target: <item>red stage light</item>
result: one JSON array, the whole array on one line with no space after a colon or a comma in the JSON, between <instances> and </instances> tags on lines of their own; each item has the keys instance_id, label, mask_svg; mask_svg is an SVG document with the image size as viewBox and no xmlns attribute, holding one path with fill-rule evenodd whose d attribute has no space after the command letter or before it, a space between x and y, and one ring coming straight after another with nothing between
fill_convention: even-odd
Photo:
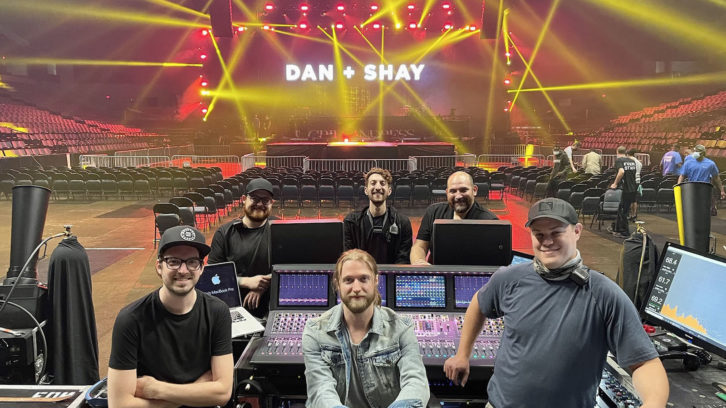
<instances>
[{"instance_id":1,"label":"red stage light","mask_svg":"<svg viewBox=\"0 0 726 408\"><path fill-rule=\"evenodd\" d=\"M338 11L343 12L345 9L345 5L341 3L337 5L336 8Z\"/></svg>"},{"instance_id":2,"label":"red stage light","mask_svg":"<svg viewBox=\"0 0 726 408\"><path fill-rule=\"evenodd\" d=\"M507 57L511 57L511 53L510 52L506 52L505 55Z\"/></svg>"},{"instance_id":3,"label":"red stage light","mask_svg":"<svg viewBox=\"0 0 726 408\"><path fill-rule=\"evenodd\" d=\"M200 59L205 60L207 59L207 55L205 54L201 54L200 57Z\"/></svg>"},{"instance_id":4,"label":"red stage light","mask_svg":"<svg viewBox=\"0 0 726 408\"><path fill-rule=\"evenodd\" d=\"M272 28L268 25L263 25L263 30L269 30Z\"/></svg>"},{"instance_id":5,"label":"red stage light","mask_svg":"<svg viewBox=\"0 0 726 408\"><path fill-rule=\"evenodd\" d=\"M379 23L373 23L372 25L373 29L376 29L377 30L381 28L381 24Z\"/></svg>"},{"instance_id":6,"label":"red stage light","mask_svg":"<svg viewBox=\"0 0 726 408\"><path fill-rule=\"evenodd\" d=\"M300 5L300 10L304 12L307 12L310 8L311 7L307 4L304 3Z\"/></svg>"},{"instance_id":7,"label":"red stage light","mask_svg":"<svg viewBox=\"0 0 726 408\"><path fill-rule=\"evenodd\" d=\"M415 9L415 5L413 4L409 4L408 3L407 8L409 11L413 11Z\"/></svg>"},{"instance_id":8,"label":"red stage light","mask_svg":"<svg viewBox=\"0 0 726 408\"><path fill-rule=\"evenodd\" d=\"M417 23L413 22L412 22L408 24L408 28L413 30L417 28Z\"/></svg>"},{"instance_id":9,"label":"red stage light","mask_svg":"<svg viewBox=\"0 0 726 408\"><path fill-rule=\"evenodd\" d=\"M205 107L201 109L201 112L205 114L208 112L208 109Z\"/></svg>"},{"instance_id":10,"label":"red stage light","mask_svg":"<svg viewBox=\"0 0 726 408\"><path fill-rule=\"evenodd\" d=\"M202 87L206 87L208 86L208 82L206 80L202 80L200 84Z\"/></svg>"},{"instance_id":11,"label":"red stage light","mask_svg":"<svg viewBox=\"0 0 726 408\"><path fill-rule=\"evenodd\" d=\"M509 112L509 108L504 108L504 112Z\"/></svg>"},{"instance_id":12,"label":"red stage light","mask_svg":"<svg viewBox=\"0 0 726 408\"><path fill-rule=\"evenodd\" d=\"M472 31L476 31L477 27L476 29L476 26L472 25L470 25L466 27L469 29L467 30Z\"/></svg>"},{"instance_id":13,"label":"red stage light","mask_svg":"<svg viewBox=\"0 0 726 408\"><path fill-rule=\"evenodd\" d=\"M298 24L298 28L299 28L303 30L307 29L308 28L308 24L306 22L302 22Z\"/></svg>"},{"instance_id":14,"label":"red stage light","mask_svg":"<svg viewBox=\"0 0 726 408\"><path fill-rule=\"evenodd\" d=\"M338 29L343 29L344 27L343 23L341 22L339 22L335 24L335 28Z\"/></svg>"},{"instance_id":15,"label":"red stage light","mask_svg":"<svg viewBox=\"0 0 726 408\"><path fill-rule=\"evenodd\" d=\"M445 23L443 27L444 27L444 30L449 30L453 28L453 25L454 24L446 22L448 23Z\"/></svg>"},{"instance_id":16,"label":"red stage light","mask_svg":"<svg viewBox=\"0 0 726 408\"><path fill-rule=\"evenodd\" d=\"M264 8L266 11L270 11L274 10L275 7L273 3L266 3L264 7Z\"/></svg>"},{"instance_id":17,"label":"red stage light","mask_svg":"<svg viewBox=\"0 0 726 408\"><path fill-rule=\"evenodd\" d=\"M380 8L379 7L376 3L370 5L370 10L375 12L376 11Z\"/></svg>"},{"instance_id":18,"label":"red stage light","mask_svg":"<svg viewBox=\"0 0 726 408\"><path fill-rule=\"evenodd\" d=\"M447 2L445 2L442 4L442 8L445 10L450 10L451 8L451 3Z\"/></svg>"},{"instance_id":19,"label":"red stage light","mask_svg":"<svg viewBox=\"0 0 726 408\"><path fill-rule=\"evenodd\" d=\"M201 31L201 35L203 36L207 36L209 34L209 30L205 29L202 29Z\"/></svg>"},{"instance_id":20,"label":"red stage light","mask_svg":"<svg viewBox=\"0 0 726 408\"><path fill-rule=\"evenodd\" d=\"M344 143L349 143L349 139L347 137L344 139Z\"/></svg>"},{"instance_id":21,"label":"red stage light","mask_svg":"<svg viewBox=\"0 0 726 408\"><path fill-rule=\"evenodd\" d=\"M504 84L506 85L510 85L511 83L511 79L507 78L505 79L504 80Z\"/></svg>"}]
</instances>

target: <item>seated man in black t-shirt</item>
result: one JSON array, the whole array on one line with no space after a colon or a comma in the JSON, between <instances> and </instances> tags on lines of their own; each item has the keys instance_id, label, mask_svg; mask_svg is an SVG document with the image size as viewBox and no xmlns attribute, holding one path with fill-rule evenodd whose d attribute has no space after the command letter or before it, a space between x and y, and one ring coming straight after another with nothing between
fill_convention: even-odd
<instances>
[{"instance_id":1,"label":"seated man in black t-shirt","mask_svg":"<svg viewBox=\"0 0 726 408\"><path fill-rule=\"evenodd\" d=\"M213 236L208 260L209 264L231 261L235 263L236 270L243 300L243 306L255 316L261 318L266 316L269 310L269 288L271 276L271 267L268 246L270 235L270 224L268 220L278 219L271 214L274 201L272 183L262 178L256 178L248 182L245 194L242 198L243 204L243 212L241 218L232 221L220 226Z\"/></svg>"},{"instance_id":2,"label":"seated man in black t-shirt","mask_svg":"<svg viewBox=\"0 0 726 408\"><path fill-rule=\"evenodd\" d=\"M434 203L428 207L422 219L416 240L411 248L410 257L411 264L429 264L426 259L431 246L434 220L439 219L464 219L495 220L499 218L488 210L481 207L475 200L477 189L470 174L462 171L458 171L450 175L447 181L447 203Z\"/></svg>"},{"instance_id":3,"label":"seated man in black t-shirt","mask_svg":"<svg viewBox=\"0 0 726 408\"><path fill-rule=\"evenodd\" d=\"M233 382L233 363L231 337L231 320L228 306L217 298L194 289L202 271L203 260L210 251L201 232L190 226L179 226L168 229L162 236L155 270L163 282L161 288L123 308L117 317L113 330L108 376L108 407L164 407L224 405L230 400Z\"/></svg>"}]
</instances>

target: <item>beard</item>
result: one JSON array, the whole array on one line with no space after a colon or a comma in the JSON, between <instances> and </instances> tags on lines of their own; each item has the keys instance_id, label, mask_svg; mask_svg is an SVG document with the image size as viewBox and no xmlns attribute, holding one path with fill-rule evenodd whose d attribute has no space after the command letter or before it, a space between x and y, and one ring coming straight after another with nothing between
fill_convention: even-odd
<instances>
[{"instance_id":1,"label":"beard","mask_svg":"<svg viewBox=\"0 0 726 408\"><path fill-rule=\"evenodd\" d=\"M344 305L353 313L361 313L368 309L374 302L376 298L375 293L368 295L363 295L363 297L354 299L350 296L341 296L341 300Z\"/></svg>"},{"instance_id":2,"label":"beard","mask_svg":"<svg viewBox=\"0 0 726 408\"><path fill-rule=\"evenodd\" d=\"M456 201L450 201L450 205L454 210L458 214L465 214L469 210L473 203L473 200L469 197L465 197Z\"/></svg>"},{"instance_id":3,"label":"beard","mask_svg":"<svg viewBox=\"0 0 726 408\"><path fill-rule=\"evenodd\" d=\"M185 296L193 290L195 289L194 275L190 274L189 280L190 284L185 287L180 287L177 282L177 278L181 278L181 276L172 276L168 277L163 280L163 284L166 288L170 294L181 297ZM187 278L183 278L182 280L187 280Z\"/></svg>"},{"instance_id":4,"label":"beard","mask_svg":"<svg viewBox=\"0 0 726 408\"><path fill-rule=\"evenodd\" d=\"M251 220L255 222L261 222L267 219L270 215L271 211L268 206L250 206L245 208L245 216Z\"/></svg>"},{"instance_id":5,"label":"beard","mask_svg":"<svg viewBox=\"0 0 726 408\"><path fill-rule=\"evenodd\" d=\"M387 198L385 191L377 191L377 190L369 193L368 197L371 203L373 203L375 206L379 206L386 202Z\"/></svg>"}]
</instances>

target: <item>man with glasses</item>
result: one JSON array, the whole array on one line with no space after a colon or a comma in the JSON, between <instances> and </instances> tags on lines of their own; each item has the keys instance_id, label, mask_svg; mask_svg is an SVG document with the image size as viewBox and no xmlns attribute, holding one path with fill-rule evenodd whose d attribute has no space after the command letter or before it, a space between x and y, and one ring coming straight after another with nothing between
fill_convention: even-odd
<instances>
[{"instance_id":1,"label":"man with glasses","mask_svg":"<svg viewBox=\"0 0 726 408\"><path fill-rule=\"evenodd\" d=\"M228 306L217 298L196 290L195 286L202 272L203 260L210 250L201 231L189 226L178 226L166 230L161 239L155 271L162 281L162 287L125 307L119 312L113 330L108 376L108 407L164 407L225 405L230 399L233 382L233 363L231 337L231 322Z\"/></svg>"},{"instance_id":2,"label":"man with glasses","mask_svg":"<svg viewBox=\"0 0 726 408\"><path fill-rule=\"evenodd\" d=\"M277 218L271 215L273 202L273 185L261 177L248 182L243 199L243 210L242 217L221 226L214 235L208 260L210 264L231 261L235 264L244 307L257 317L264 317L269 309L270 262L268 246L270 230L268 220Z\"/></svg>"}]
</instances>

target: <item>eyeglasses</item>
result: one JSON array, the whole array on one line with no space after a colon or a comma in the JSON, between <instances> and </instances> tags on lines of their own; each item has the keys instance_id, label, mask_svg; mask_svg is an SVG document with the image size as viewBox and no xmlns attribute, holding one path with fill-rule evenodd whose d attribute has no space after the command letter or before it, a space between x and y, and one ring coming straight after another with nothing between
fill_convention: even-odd
<instances>
[{"instance_id":1,"label":"eyeglasses","mask_svg":"<svg viewBox=\"0 0 726 408\"><path fill-rule=\"evenodd\" d=\"M202 265L202 260L198 258L181 259L174 257L165 257L161 259L167 264L170 269L175 270L179 269L183 262L189 271L195 271L199 269Z\"/></svg>"},{"instance_id":2,"label":"eyeglasses","mask_svg":"<svg viewBox=\"0 0 726 408\"><path fill-rule=\"evenodd\" d=\"M250 195L251 196L248 196L253 203L262 203L263 205L267 205L272 202L273 199L270 197L258 197Z\"/></svg>"}]
</instances>

